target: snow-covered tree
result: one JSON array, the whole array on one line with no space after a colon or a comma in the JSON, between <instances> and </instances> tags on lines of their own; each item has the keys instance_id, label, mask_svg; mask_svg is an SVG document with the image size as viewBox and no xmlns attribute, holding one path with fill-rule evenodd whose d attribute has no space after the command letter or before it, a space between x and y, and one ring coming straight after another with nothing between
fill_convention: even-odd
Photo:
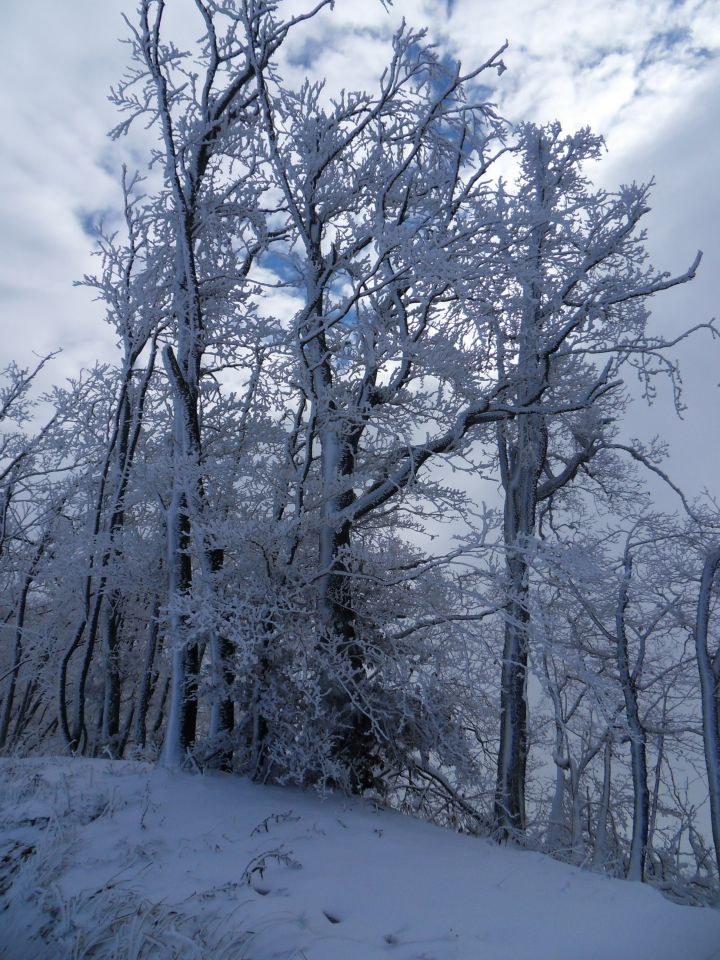
<instances>
[{"instance_id":1,"label":"snow-covered tree","mask_svg":"<svg viewBox=\"0 0 720 960\"><path fill-rule=\"evenodd\" d=\"M615 442L617 420L625 405L624 378L637 369L651 392L653 375L662 370L676 383L678 374L665 352L672 345L648 328L647 298L694 276L700 255L686 273L673 278L648 266L639 222L648 209L648 185L632 185L611 193L591 187L582 166L598 157L603 141L585 129L568 136L555 124L542 128L527 124L519 129L517 145L518 173L513 184L500 183L496 201L497 257L482 293L476 321L493 343L502 398L514 415L497 421L498 463L504 503L504 535L508 605L506 614L501 689L500 739L495 817L500 834L524 830L526 817L524 795L527 752L527 670L530 627L529 556L535 546L540 513L557 509L567 488L617 470L606 462L622 447ZM642 449L627 448L629 456L645 459Z\"/></svg>"},{"instance_id":2,"label":"snow-covered tree","mask_svg":"<svg viewBox=\"0 0 720 960\"><path fill-rule=\"evenodd\" d=\"M123 217L98 229L100 269L81 281L99 296L118 341L118 361L86 371L48 397L56 412L39 433L8 432L0 450L0 578L3 583L0 748L58 745L77 753L160 757L166 765L220 766L266 781L336 786L381 797L403 809L506 839L530 833L552 851L639 879L659 876L687 837L698 863L707 859L674 771L698 762L701 703L717 833L717 657L712 652L716 559L713 522L701 535L694 508L681 497L688 524L652 511L641 479L644 468L670 483L661 465L663 444L621 440L631 374L652 399L659 373L680 391L670 342L652 331L649 298L693 277L698 262L674 278L648 265L641 222L648 209L648 185L598 191L586 174L603 142L586 129L567 136L558 125L508 127L481 95L488 75L503 68L500 50L466 73L406 25L394 36L386 67L373 90L332 94L318 77L290 87L278 67L288 35L333 5L324 0L291 17L282 3L194 0L200 41L186 52L168 38L167 0L141 0L130 30L131 64L111 96L124 116L114 137L146 125L147 169L123 176ZM33 373L10 368L0 416L23 420ZM496 482L501 509L487 508L453 478L455 471ZM451 520L466 532L449 544L426 536Z\"/></svg>"}]
</instances>

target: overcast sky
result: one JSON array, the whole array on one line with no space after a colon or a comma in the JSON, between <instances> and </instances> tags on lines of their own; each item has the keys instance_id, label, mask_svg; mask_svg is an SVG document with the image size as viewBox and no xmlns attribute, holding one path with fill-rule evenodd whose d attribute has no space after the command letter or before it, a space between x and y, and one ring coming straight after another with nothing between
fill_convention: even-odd
<instances>
[{"instance_id":1,"label":"overcast sky","mask_svg":"<svg viewBox=\"0 0 720 960\"><path fill-rule=\"evenodd\" d=\"M720 4L715 0L440 0L397 0L387 13L377 0L336 0L336 11L313 22L289 44L284 72L287 81L299 80L309 64L312 76L327 76L332 88L370 86L383 69L390 35L403 16L413 26L427 26L431 37L472 68L508 39L507 72L493 80L492 97L508 119L560 120L567 131L588 124L607 138L608 154L593 174L604 186L656 177L653 211L647 219L650 252L657 267L678 273L685 270L700 247L705 255L697 281L656 299L653 311L657 327L669 333L720 314ZM117 120L106 94L125 66L127 49L116 40L127 33L120 12L133 16L135 0L0 0L0 117L3 140L0 209L0 368L13 358L28 363L33 354L64 348L51 373L56 381L112 353L112 336L102 321L102 308L71 282L94 268L87 225L100 211L116 209L121 161L137 159L128 143L112 144L105 135ZM682 360L688 408L684 425L674 419L669 389L660 397L654 411L634 413L631 427L645 434L662 431L672 443L671 471L691 493L715 485L720 459L720 341L713 347L705 336L677 351ZM200 33L191 0L168 0L176 28L186 43Z\"/></svg>"}]
</instances>

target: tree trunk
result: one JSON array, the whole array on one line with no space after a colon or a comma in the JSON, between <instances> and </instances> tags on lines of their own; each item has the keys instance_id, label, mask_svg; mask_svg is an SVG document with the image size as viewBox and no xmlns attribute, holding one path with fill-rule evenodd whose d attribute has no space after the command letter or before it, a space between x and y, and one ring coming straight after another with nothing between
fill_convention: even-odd
<instances>
[{"instance_id":1,"label":"tree trunk","mask_svg":"<svg viewBox=\"0 0 720 960\"><path fill-rule=\"evenodd\" d=\"M186 617L179 607L188 595L192 586L192 564L189 552L190 540L190 520L185 496L178 481L174 492L167 520L168 537L167 548L167 565L169 576L169 627L171 650L171 677L169 695L170 700L161 763L170 768L181 766L195 741L197 720L197 682L199 671L199 652L196 644L188 643Z\"/></svg>"},{"instance_id":2,"label":"tree trunk","mask_svg":"<svg viewBox=\"0 0 720 960\"><path fill-rule=\"evenodd\" d=\"M513 443L506 425L498 425L500 470L504 493L504 542L508 600L506 613L500 696L500 739L495 800L495 834L500 840L524 834L526 827L525 789L528 740L527 678L530 630L528 547L535 533L539 484L547 453L547 429L542 414L530 413L517 416L516 437ZM541 214L546 214L547 202L545 191L545 148L542 137L538 137L534 191L537 221L529 232L527 254L527 272L522 280L523 296L518 328L515 400L519 407L538 405L548 384L548 359L541 354L542 323L543 253L548 224ZM499 374L504 375L504 348L498 343Z\"/></svg>"},{"instance_id":3,"label":"tree trunk","mask_svg":"<svg viewBox=\"0 0 720 960\"><path fill-rule=\"evenodd\" d=\"M157 678L157 673L154 665L159 633L159 599L155 597L148 626L146 643L144 664L137 701L134 737L135 743L142 751L145 747L147 735L146 730L147 714L150 702Z\"/></svg>"},{"instance_id":4,"label":"tree trunk","mask_svg":"<svg viewBox=\"0 0 720 960\"><path fill-rule=\"evenodd\" d=\"M540 416L533 414L518 417L516 444L507 443L504 426L499 428L504 451L501 455L503 483L505 490L504 517L504 537L508 588L500 697L500 736L495 803L495 831L500 840L524 833L526 826L525 789L528 735L527 678L530 622L528 545L535 531L538 482L545 454L546 442L544 427Z\"/></svg>"},{"instance_id":5,"label":"tree trunk","mask_svg":"<svg viewBox=\"0 0 720 960\"><path fill-rule=\"evenodd\" d=\"M720 649L711 657L708 646L710 607L713 584L720 561L720 548L710 553L705 560L698 599L695 632L695 644L701 692L704 752L708 778L711 824L718 874L720 878Z\"/></svg>"},{"instance_id":6,"label":"tree trunk","mask_svg":"<svg viewBox=\"0 0 720 960\"><path fill-rule=\"evenodd\" d=\"M231 640L220 633L215 633L211 639L211 652L215 677L215 687L211 709L209 737L224 737L229 740L235 725L235 709L232 691L235 676L233 665L234 646ZM224 552L222 548L214 548L207 551L207 558L213 580L222 571L224 563ZM232 770L233 760L233 748L228 742L222 747L220 755L220 768L227 771Z\"/></svg>"},{"instance_id":7,"label":"tree trunk","mask_svg":"<svg viewBox=\"0 0 720 960\"><path fill-rule=\"evenodd\" d=\"M373 766L377 762L373 755L372 725L369 717L351 701L346 688L359 689L364 677L365 656L357 636L351 573L347 563L351 545L352 523L341 515L355 500L354 492L349 488L362 428L351 432L343 429L332 403L327 414L330 424L321 432L321 464L324 487L327 492L323 509L323 524L320 535L319 559L322 575L320 597L320 617L323 634L322 641L338 659L338 669L347 673L344 683L340 684L332 677L328 678L327 702L333 712L333 721L336 725L334 755L345 765L349 778L348 786L353 793L360 793L374 784Z\"/></svg>"},{"instance_id":8,"label":"tree trunk","mask_svg":"<svg viewBox=\"0 0 720 960\"><path fill-rule=\"evenodd\" d=\"M101 741L105 750L109 750L112 755L116 757L120 730L121 681L119 660L120 636L122 617L120 608L121 598L119 591L113 590L109 596L106 606L104 621L105 672L103 718Z\"/></svg>"},{"instance_id":9,"label":"tree trunk","mask_svg":"<svg viewBox=\"0 0 720 960\"><path fill-rule=\"evenodd\" d=\"M113 555L121 556L115 541L124 524L124 499L142 426L145 400L151 377L154 370L157 345L157 331L151 338L145 337L136 342L126 343L123 376L114 413L111 437L102 467L94 509L92 550L88 558L88 572L85 578L83 617L75 632L74 638L61 660L59 678L58 711L61 731L68 746L72 751L80 750L82 738L86 736L85 714L86 685L97 637L97 631L107 583L107 568ZM87 628L88 634L78 685L72 728L68 719L67 686L68 672L70 661L82 642ZM92 598L95 567L95 548L107 506L110 512L108 543L102 554L99 565L100 576L96 585L94 602ZM150 351L139 388L133 397L131 385L135 362L150 338ZM111 502L106 505L105 500L107 489L112 486ZM121 595L117 592L116 606Z\"/></svg>"},{"instance_id":10,"label":"tree trunk","mask_svg":"<svg viewBox=\"0 0 720 960\"><path fill-rule=\"evenodd\" d=\"M601 870L607 865L608 857L608 822L610 807L612 769L612 741L608 735L605 743L603 777L603 783L597 818L597 823L593 853L592 866Z\"/></svg>"},{"instance_id":11,"label":"tree trunk","mask_svg":"<svg viewBox=\"0 0 720 960\"><path fill-rule=\"evenodd\" d=\"M23 644L23 635L28 595L34 579L37 567L45 549L46 542L44 538L37 549L25 578L18 605L15 624L15 642L12 669L9 674L7 690L0 719L0 750L5 746L9 730L19 670L22 664Z\"/></svg>"},{"instance_id":12,"label":"tree trunk","mask_svg":"<svg viewBox=\"0 0 720 960\"><path fill-rule=\"evenodd\" d=\"M631 557L626 552L624 577L620 587L616 609L616 628L617 658L620 682L623 694L630 741L633 794L633 821L631 845L627 876L630 880L643 881L645 877L649 823L649 794L647 768L646 734L640 718L635 676L630 670L628 646L625 625L625 613L629 600L628 594L632 565Z\"/></svg>"},{"instance_id":13,"label":"tree trunk","mask_svg":"<svg viewBox=\"0 0 720 960\"><path fill-rule=\"evenodd\" d=\"M544 847L549 852L556 852L562 849L564 845L563 841L566 833L566 820L564 810L564 804L566 789L565 766L555 760L556 768L555 785L552 804L548 820L548 827Z\"/></svg>"}]
</instances>

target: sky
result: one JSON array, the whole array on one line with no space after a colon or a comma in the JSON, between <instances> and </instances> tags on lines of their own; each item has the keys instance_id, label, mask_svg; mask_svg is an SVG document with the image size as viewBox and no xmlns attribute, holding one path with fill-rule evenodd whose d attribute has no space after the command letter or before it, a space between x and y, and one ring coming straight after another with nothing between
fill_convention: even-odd
<instances>
[{"instance_id":1,"label":"sky","mask_svg":"<svg viewBox=\"0 0 720 960\"><path fill-rule=\"evenodd\" d=\"M653 300L653 327L670 335L720 315L720 177L720 7L715 0L437 0L396 0L388 10L377 0L336 0L335 10L299 30L287 46L283 71L286 81L296 83L306 74L327 77L330 89L373 86L387 58L390 37L403 17L413 27L427 27L430 38L470 69L508 41L504 74L488 76L488 96L508 120L560 121L567 131L588 125L606 137L608 154L590 174L603 187L656 178L652 211L647 217L648 248L657 267L682 274L700 248L705 256L696 281ZM89 224L104 212L118 208L120 164L143 165L142 140L112 143L106 134L118 119L106 96L126 64L127 48L117 39L128 35L120 14L134 15L135 0L1 0L0 115L3 144L0 184L0 369L12 359L24 363L61 346L62 352L47 373L57 383L98 359L113 357L113 334L103 322L103 307L72 283L95 268ZM670 441L669 473L692 495L713 486L720 467L720 342L701 334L676 349L682 365L687 409L682 422L675 417L670 390L663 390L652 410L636 406L626 426L631 436L661 433ZM183 45L201 33L192 0L168 0L169 26ZM310 4L284 0L293 11Z\"/></svg>"}]
</instances>

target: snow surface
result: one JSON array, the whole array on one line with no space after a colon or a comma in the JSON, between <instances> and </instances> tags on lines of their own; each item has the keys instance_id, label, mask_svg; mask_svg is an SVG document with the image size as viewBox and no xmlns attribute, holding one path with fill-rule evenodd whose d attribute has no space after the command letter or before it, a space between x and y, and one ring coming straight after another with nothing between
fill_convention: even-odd
<instances>
[{"instance_id":1,"label":"snow surface","mask_svg":"<svg viewBox=\"0 0 720 960\"><path fill-rule=\"evenodd\" d=\"M301 960L713 960L720 957L720 911L676 905L651 888L577 869L532 852L504 848L376 808L367 802L257 785L226 775L173 774L141 763L74 759L0 760L0 956L5 960L63 960L67 958L261 960L292 957Z\"/></svg>"}]
</instances>

